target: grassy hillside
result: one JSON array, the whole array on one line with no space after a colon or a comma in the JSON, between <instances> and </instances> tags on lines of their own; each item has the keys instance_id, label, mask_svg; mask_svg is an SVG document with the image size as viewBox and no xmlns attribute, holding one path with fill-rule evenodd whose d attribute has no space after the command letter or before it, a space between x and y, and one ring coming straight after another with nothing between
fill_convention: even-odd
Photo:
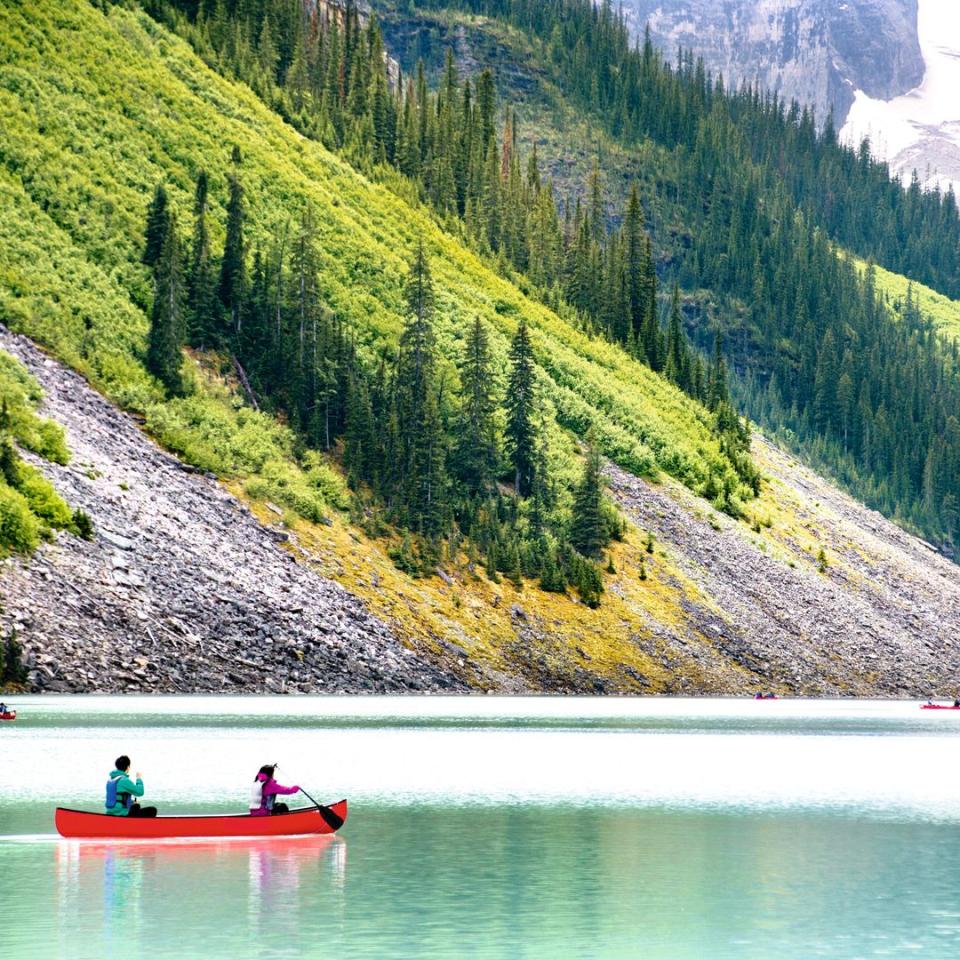
<instances>
[{"instance_id":1,"label":"grassy hillside","mask_svg":"<svg viewBox=\"0 0 960 960\"><path fill-rule=\"evenodd\" d=\"M7 134L2 153L2 313L14 326L46 344L125 403L143 409L159 396L140 363L146 325L142 307L148 297L146 271L139 265L140 223L153 185L166 179L176 207L186 213L193 178L202 164L211 174L212 191L222 196L229 144L240 145L254 229L253 243L298 213L307 198L317 207L321 239L323 293L329 306L352 325L370 350L396 341L402 318L401 283L413 242L422 233L435 263L442 339L452 352L468 320L478 313L497 330L500 356L521 315L531 324L545 388L561 422L582 432L592 426L605 452L631 470L654 474L659 468L696 487L711 465L722 472L723 460L703 410L616 348L583 335L503 281L417 209L361 177L321 147L298 136L247 91L206 69L185 46L143 15L113 9L108 16L80 0L65 3L7 4L0 13L3 61L0 76L0 111Z\"/></svg>"},{"instance_id":2,"label":"grassy hillside","mask_svg":"<svg viewBox=\"0 0 960 960\"><path fill-rule=\"evenodd\" d=\"M893 273L881 267L875 267L877 289L888 298L897 310L905 303L909 289L921 313L933 323L940 331L954 338L960 337L960 301L956 301L924 285L911 280L899 274Z\"/></svg>"}]
</instances>

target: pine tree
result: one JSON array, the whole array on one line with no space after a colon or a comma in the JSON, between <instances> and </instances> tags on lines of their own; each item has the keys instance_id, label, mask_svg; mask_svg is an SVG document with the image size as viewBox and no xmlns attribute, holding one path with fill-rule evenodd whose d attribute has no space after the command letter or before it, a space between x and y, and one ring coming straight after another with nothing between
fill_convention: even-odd
<instances>
[{"instance_id":1,"label":"pine tree","mask_svg":"<svg viewBox=\"0 0 960 960\"><path fill-rule=\"evenodd\" d=\"M438 536L443 529L446 506L446 442L439 413L435 380L436 348L432 321L435 305L432 279L424 246L420 239L411 263L405 291L409 319L401 335L396 380L397 407L405 521L416 532L429 536Z\"/></svg>"},{"instance_id":2,"label":"pine tree","mask_svg":"<svg viewBox=\"0 0 960 960\"><path fill-rule=\"evenodd\" d=\"M721 333L718 328L715 335L713 356L708 373L707 392L707 406L714 411L722 404L729 404L729 394L728 390L726 366L723 355L723 342Z\"/></svg>"},{"instance_id":3,"label":"pine tree","mask_svg":"<svg viewBox=\"0 0 960 960\"><path fill-rule=\"evenodd\" d=\"M461 370L461 405L453 461L456 475L470 495L483 495L489 491L496 476L499 458L495 417L497 407L493 366L487 329L482 320L476 317L468 332L464 360Z\"/></svg>"},{"instance_id":4,"label":"pine tree","mask_svg":"<svg viewBox=\"0 0 960 960\"><path fill-rule=\"evenodd\" d=\"M599 244L603 240L605 221L603 205L603 193L602 178L600 170L599 160L595 158L588 184L588 191L590 199L590 229L593 241Z\"/></svg>"},{"instance_id":5,"label":"pine tree","mask_svg":"<svg viewBox=\"0 0 960 960\"><path fill-rule=\"evenodd\" d=\"M557 560L556 550L553 545L542 537L538 546L540 558L540 583L541 589L547 592L556 592L561 593L565 591L567 586L566 576Z\"/></svg>"},{"instance_id":6,"label":"pine tree","mask_svg":"<svg viewBox=\"0 0 960 960\"><path fill-rule=\"evenodd\" d=\"M580 595L582 602L591 609L599 607L600 603L600 597L604 590L602 576L597 566L590 560L573 551L569 559L570 577Z\"/></svg>"},{"instance_id":7,"label":"pine tree","mask_svg":"<svg viewBox=\"0 0 960 960\"><path fill-rule=\"evenodd\" d=\"M366 380L358 370L351 370L348 382L344 452L344 463L353 487L360 480L376 485L376 451L377 443L372 404L369 390Z\"/></svg>"},{"instance_id":8,"label":"pine tree","mask_svg":"<svg viewBox=\"0 0 960 960\"><path fill-rule=\"evenodd\" d=\"M211 254L209 234L206 219L208 204L208 177L202 169L197 177L194 206L194 227L187 284L187 297L189 320L189 340L193 345L202 346L212 343L219 326L215 316L218 309L216 294L216 281Z\"/></svg>"},{"instance_id":9,"label":"pine tree","mask_svg":"<svg viewBox=\"0 0 960 960\"><path fill-rule=\"evenodd\" d=\"M521 319L511 345L510 358L511 367L505 404L507 411L506 435L510 462L513 468L515 490L520 497L529 497L535 485L537 434L534 419L536 403L534 361L529 333L525 320Z\"/></svg>"},{"instance_id":10,"label":"pine tree","mask_svg":"<svg viewBox=\"0 0 960 960\"><path fill-rule=\"evenodd\" d=\"M230 332L234 334L239 333L241 314L246 285L245 246L244 238L245 222L245 212L244 195L240 177L241 156L239 148L235 146L232 153L232 169L229 175L229 196L227 212L226 238L221 266L218 294L221 302L228 315Z\"/></svg>"},{"instance_id":11,"label":"pine tree","mask_svg":"<svg viewBox=\"0 0 960 960\"><path fill-rule=\"evenodd\" d=\"M277 81L277 68L279 61L279 55L273 37L269 15L265 15L263 20L257 44L257 56L258 64L268 84L268 88Z\"/></svg>"},{"instance_id":12,"label":"pine tree","mask_svg":"<svg viewBox=\"0 0 960 960\"><path fill-rule=\"evenodd\" d=\"M510 542L504 546L502 553L501 572L518 588L522 587L522 576L520 556L516 540L515 538L511 538Z\"/></svg>"},{"instance_id":13,"label":"pine tree","mask_svg":"<svg viewBox=\"0 0 960 960\"><path fill-rule=\"evenodd\" d=\"M691 387L690 379L689 360L681 320L679 292L679 286L675 281L673 289L666 347L666 360L664 370L665 376L688 393Z\"/></svg>"},{"instance_id":14,"label":"pine tree","mask_svg":"<svg viewBox=\"0 0 960 960\"><path fill-rule=\"evenodd\" d=\"M312 207L307 203L302 212L291 255L291 278L288 305L290 328L284 343L287 353L289 406L302 430L306 432L315 446L329 447L330 438L328 425L318 421L315 417L321 387L320 378L326 371L322 371L321 340L322 309L318 287L319 260L316 245L316 225Z\"/></svg>"},{"instance_id":15,"label":"pine tree","mask_svg":"<svg viewBox=\"0 0 960 960\"><path fill-rule=\"evenodd\" d=\"M602 488L599 453L591 447L587 454L582 475L574 496L570 541L583 556L594 558L599 557L603 548L609 540L602 505Z\"/></svg>"},{"instance_id":16,"label":"pine tree","mask_svg":"<svg viewBox=\"0 0 960 960\"><path fill-rule=\"evenodd\" d=\"M147 367L166 387L172 393L179 393L183 387L181 373L183 359L182 348L185 338L185 288L183 280L180 246L174 217L170 215L160 256L155 266L155 294L150 323L147 357Z\"/></svg>"},{"instance_id":17,"label":"pine tree","mask_svg":"<svg viewBox=\"0 0 960 960\"><path fill-rule=\"evenodd\" d=\"M648 309L649 298L647 289L648 275L648 267L645 257L646 247L643 227L644 221L637 188L635 183L630 193L622 230L623 234L622 244L625 267L628 307L631 327L635 340L640 341Z\"/></svg>"},{"instance_id":18,"label":"pine tree","mask_svg":"<svg viewBox=\"0 0 960 960\"><path fill-rule=\"evenodd\" d=\"M480 121L480 146L483 156L486 156L491 146L495 146L495 88L492 72L488 69L484 69L477 82L477 105Z\"/></svg>"},{"instance_id":19,"label":"pine tree","mask_svg":"<svg viewBox=\"0 0 960 960\"><path fill-rule=\"evenodd\" d=\"M170 213L168 207L168 197L164 186L161 182L156 188L148 208L145 232L144 250L141 261L146 265L152 267L159 261L169 225Z\"/></svg>"}]
</instances>

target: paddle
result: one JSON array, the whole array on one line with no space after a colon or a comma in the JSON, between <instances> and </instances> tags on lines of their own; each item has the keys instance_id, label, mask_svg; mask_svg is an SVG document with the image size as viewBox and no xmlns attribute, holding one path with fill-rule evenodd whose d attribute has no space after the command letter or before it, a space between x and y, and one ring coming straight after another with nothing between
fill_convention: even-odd
<instances>
[{"instance_id":1,"label":"paddle","mask_svg":"<svg viewBox=\"0 0 960 960\"><path fill-rule=\"evenodd\" d=\"M337 813L330 808L320 804L305 790L301 786L300 792L304 794L317 808L321 816L332 830L336 831L343 825L344 821Z\"/></svg>"}]
</instances>

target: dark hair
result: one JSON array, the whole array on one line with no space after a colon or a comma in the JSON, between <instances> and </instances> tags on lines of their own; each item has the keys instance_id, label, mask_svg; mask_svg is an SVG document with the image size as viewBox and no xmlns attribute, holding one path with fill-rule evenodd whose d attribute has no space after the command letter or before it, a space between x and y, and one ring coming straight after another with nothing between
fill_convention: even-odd
<instances>
[{"instance_id":1,"label":"dark hair","mask_svg":"<svg viewBox=\"0 0 960 960\"><path fill-rule=\"evenodd\" d=\"M129 768L131 762L129 757L125 755L122 755L115 760L115 768L125 773Z\"/></svg>"},{"instance_id":2,"label":"dark hair","mask_svg":"<svg viewBox=\"0 0 960 960\"><path fill-rule=\"evenodd\" d=\"M275 764L271 764L267 765L263 765L260 769L255 777L255 782L261 774L265 774L269 777L273 777L275 772L276 766Z\"/></svg>"}]
</instances>

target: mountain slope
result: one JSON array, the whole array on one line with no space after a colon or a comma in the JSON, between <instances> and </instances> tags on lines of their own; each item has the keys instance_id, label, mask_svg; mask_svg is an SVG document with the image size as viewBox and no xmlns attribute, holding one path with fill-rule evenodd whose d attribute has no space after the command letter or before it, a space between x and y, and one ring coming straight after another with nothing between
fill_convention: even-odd
<instances>
[{"instance_id":1,"label":"mountain slope","mask_svg":"<svg viewBox=\"0 0 960 960\"><path fill-rule=\"evenodd\" d=\"M923 304L881 300L842 252L845 247L949 293L956 290L956 201L890 180L886 166L838 145L834 129L818 136L808 114L753 89L722 92L690 57L676 70L662 63L651 45L633 50L611 8L575 0L545 6L526 0L421 0L432 12L425 17L431 37L436 23L467 57L501 66L508 87L519 90L521 122L533 108L535 142L551 171L594 149L592 131L598 127L619 142L611 154L604 136L594 146L614 189L619 189L623 171L639 171L665 286L676 280L685 292L687 332L707 350L720 328L740 408L872 506L910 526L952 556L958 539L956 413L960 383L952 345L935 337ZM568 243L568 271L576 277L584 245L577 239ZM399 22L408 14L390 6Z\"/></svg>"},{"instance_id":2,"label":"mountain slope","mask_svg":"<svg viewBox=\"0 0 960 960\"><path fill-rule=\"evenodd\" d=\"M501 358L521 316L529 322L548 394L562 421L583 432L591 425L604 452L641 473L663 469L696 485L712 465L723 471L723 457L705 411L614 346L582 334L484 267L479 259L435 226L427 214L360 176L320 146L296 134L241 85L232 84L205 68L186 46L147 17L113 9L108 17L78 0L51 9L49 3L5 5L2 14L4 63L0 84L0 110L10 134L4 147L0 186L8 216L3 220L4 309L20 330L44 342L124 401L141 407L158 394L134 359L143 346L147 320L137 306L149 300L147 272L138 264L142 217L154 185L165 178L174 204L187 211L194 173L204 164L214 184L223 184L229 158L224 143L241 146L254 245L286 222L308 199L317 207L324 298L332 311L350 323L370 352L395 343L403 318L402 282L414 241L422 234L431 255L438 292L439 336L452 354L473 315L480 315L498 334L493 347ZM64 280L75 285L65 306L58 288Z\"/></svg>"},{"instance_id":3,"label":"mountain slope","mask_svg":"<svg viewBox=\"0 0 960 960\"><path fill-rule=\"evenodd\" d=\"M860 505L759 438L754 449L767 477L754 530L715 511L673 481L655 485L611 466L610 490L632 520L655 535L654 553L647 553L639 533L618 549L605 603L595 612L572 600L460 576L413 581L398 572L380 545L364 539L339 515L324 524L282 524L273 505L246 502L160 450L126 416L22 337L0 331L0 345L23 361L46 390L42 412L63 426L75 457L69 467L37 462L60 491L91 514L97 532L92 543L64 534L29 560L9 560L0 578L1 622L25 643L30 684L40 690L133 691L397 692L473 688L504 691L739 693L762 689L805 694L950 695L960 660L960 568L938 557L923 543Z\"/></svg>"},{"instance_id":4,"label":"mountain slope","mask_svg":"<svg viewBox=\"0 0 960 960\"><path fill-rule=\"evenodd\" d=\"M770 483L758 510L770 526L751 531L720 516L703 516L685 492L673 486L654 488L617 470L612 471L612 489L632 520L655 531L670 552L677 567L711 599L711 608L700 615L700 628L719 653L784 689L811 695L857 694L918 695L932 689L951 697L956 686L950 675L960 664L957 628L960 623L960 567L937 555L930 546L859 503L774 446L757 437L753 450Z\"/></svg>"},{"instance_id":5,"label":"mountain slope","mask_svg":"<svg viewBox=\"0 0 960 960\"><path fill-rule=\"evenodd\" d=\"M760 444L757 452L773 479L749 508L750 525L727 520L691 492L725 462L704 410L618 348L578 331L496 274L416 205L373 183L284 124L248 91L205 68L186 46L144 15L114 8L107 16L80 0L40 0L0 8L0 117L7 135L0 149L0 319L44 344L125 407L144 413L147 426L171 447L218 473L266 524L276 526L302 564L337 578L428 663L406 671L394 640L365 613L356 613L377 645L367 658L338 670L317 632L324 610L271 599L260 624L255 580L231 588L234 653L228 653L215 616L196 622L199 642L248 662L227 685L254 687L264 672L308 690L368 683L379 689L466 682L485 689L739 692L765 686L814 692L948 689L956 667L956 575L940 563L921 564L922 545L863 511L820 510L808 500L839 496L806 473L804 498L783 493L791 468ZM521 316L532 326L542 386L561 427L583 435L590 426L613 461L613 490L639 522L659 535L648 553L644 529L634 527L614 550L603 604L596 612L569 596L492 582L466 563L452 563L437 577L413 581L390 562L387 542L368 539L335 505L336 491L325 488L329 525L277 514L262 491L269 477L308 482L282 427L252 413L215 379L208 356L190 364L196 395L167 401L141 365L150 281L138 258L143 212L156 181L166 178L175 207L185 211L193 177L202 164L222 184L230 143L241 145L255 243L312 200L320 227L322 293L371 354L394 345L402 317L402 284L407 254L420 233L434 258L443 348L454 358L467 320L479 313L494 330L499 361ZM183 472L153 448L140 446L130 423L76 385L61 391L50 366L11 340L51 392L46 413L62 420L78 461L111 464L91 490L77 472L47 474L89 508L101 538L90 550L64 539L0 579L6 608L18 611L25 647L76 670L79 638L92 629L165 659L154 672L124 654L101 665L99 650L70 686L95 690L132 682L146 689L169 689L176 656L136 618L138 583L112 607L94 603L59 611L74 571L92 582L113 558L102 531L137 540L177 522L133 507L139 456L156 465L144 492L169 504L168 483L201 514L190 592L204 603L210 585L247 562L223 525L235 510L261 557L263 582L288 582L357 611L343 594L290 564L208 479ZM878 564L918 581L911 609L899 607L886 587L860 583L853 565L858 550L875 550ZM145 563L153 604L176 587L177 571L145 551L122 551L106 591ZM263 653L258 626L307 638L303 666ZM864 671L871 634L837 651L835 634L856 635L865 621L880 637L877 671ZM943 625L930 658L920 648L922 634L935 620ZM871 547L869 531L843 532L848 524L882 528L881 546ZM800 636L790 629L792 619L827 625ZM557 429L557 442L573 459L575 437ZM120 423L126 449L110 451ZM66 617L55 634L43 625L54 616ZM752 574L764 587L751 591L741 581ZM817 572L819 548L825 548L826 571ZM760 629L766 616L781 624L773 631Z\"/></svg>"}]
</instances>

